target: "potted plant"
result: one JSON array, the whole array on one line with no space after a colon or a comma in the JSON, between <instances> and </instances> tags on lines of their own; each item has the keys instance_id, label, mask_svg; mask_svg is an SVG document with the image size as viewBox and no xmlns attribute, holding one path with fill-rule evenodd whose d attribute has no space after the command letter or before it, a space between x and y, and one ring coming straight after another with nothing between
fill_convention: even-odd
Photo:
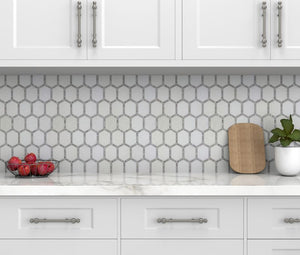
<instances>
[{"instance_id":1,"label":"potted plant","mask_svg":"<svg viewBox=\"0 0 300 255\"><path fill-rule=\"evenodd\" d=\"M296 143L300 141L300 130L294 128L293 120L291 114L289 119L281 119L280 121L283 128L284 129L276 128L271 131L272 135L273 134L269 141L271 143L280 142L280 145L275 147L275 164L277 169L280 174L288 176L292 176L297 175L300 171L300 146Z\"/></svg>"}]
</instances>

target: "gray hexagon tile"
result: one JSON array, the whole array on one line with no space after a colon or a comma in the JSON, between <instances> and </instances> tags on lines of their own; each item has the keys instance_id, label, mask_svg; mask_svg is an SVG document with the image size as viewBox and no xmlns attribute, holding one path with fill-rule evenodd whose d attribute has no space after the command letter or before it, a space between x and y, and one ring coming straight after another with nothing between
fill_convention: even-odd
<instances>
[{"instance_id":1,"label":"gray hexagon tile","mask_svg":"<svg viewBox=\"0 0 300 255\"><path fill-rule=\"evenodd\" d=\"M28 151L37 153L39 157L52 157L61 161L60 171L81 172L85 171L121 173L126 171L143 173L215 171L220 172L228 171L228 143L227 130L233 124L239 122L252 122L263 126L267 142L269 132L283 116L294 114L295 123L300 125L300 76L286 75L178 75L45 75L0 75L0 165L15 153L22 158ZM274 160L272 148L266 146L268 165L272 165Z\"/></svg>"}]
</instances>

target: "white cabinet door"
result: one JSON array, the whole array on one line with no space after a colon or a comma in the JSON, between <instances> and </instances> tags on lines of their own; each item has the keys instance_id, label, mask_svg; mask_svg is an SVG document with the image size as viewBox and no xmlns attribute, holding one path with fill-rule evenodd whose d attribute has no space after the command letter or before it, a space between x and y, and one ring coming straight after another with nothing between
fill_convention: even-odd
<instances>
[{"instance_id":1,"label":"white cabinet door","mask_svg":"<svg viewBox=\"0 0 300 255\"><path fill-rule=\"evenodd\" d=\"M115 199L81 198L54 198L33 198L0 199L0 200L1 207L0 230L0 238L89 238L103 238L110 239L117 238L117 202ZM71 218L79 219L79 222L74 223L68 222L46 222L36 223L30 219L46 219L50 220L73 219Z\"/></svg>"},{"instance_id":2,"label":"white cabinet door","mask_svg":"<svg viewBox=\"0 0 300 255\"><path fill-rule=\"evenodd\" d=\"M72 0L1 0L0 13L0 29L1 33L0 48L0 59L82 59L86 58L85 30L86 17L85 12L85 0L81 0L82 5L81 28L83 43L81 48L77 47L78 19L77 1Z\"/></svg>"},{"instance_id":3,"label":"white cabinet door","mask_svg":"<svg viewBox=\"0 0 300 255\"><path fill-rule=\"evenodd\" d=\"M183 1L183 55L184 59L270 59L270 42L269 38L270 28L270 1L266 2L266 18L265 22L266 28L266 37L268 40L265 47L262 46L262 37L264 21L262 14L263 0L195 0Z\"/></svg>"},{"instance_id":4,"label":"white cabinet door","mask_svg":"<svg viewBox=\"0 0 300 255\"><path fill-rule=\"evenodd\" d=\"M248 241L248 255L299 255L300 253L300 246L299 241L285 240L252 240Z\"/></svg>"},{"instance_id":5,"label":"white cabinet door","mask_svg":"<svg viewBox=\"0 0 300 255\"><path fill-rule=\"evenodd\" d=\"M267 239L265 238L280 239L300 239L300 227L299 223L293 221L293 219L298 219L300 214L300 199L296 198L250 198L248 201L248 238L260 238ZM291 222L288 220L291 219Z\"/></svg>"},{"instance_id":6,"label":"white cabinet door","mask_svg":"<svg viewBox=\"0 0 300 255\"><path fill-rule=\"evenodd\" d=\"M175 0L96 0L97 7L96 12L96 20L94 25L93 18L92 0L89 0L88 5L88 43L89 47L88 54L89 59L175 59ZM97 44L94 48L92 42L93 36L93 28L96 23Z\"/></svg>"},{"instance_id":7,"label":"white cabinet door","mask_svg":"<svg viewBox=\"0 0 300 255\"><path fill-rule=\"evenodd\" d=\"M117 241L111 240L67 240L47 240L0 240L0 254L18 255L22 254L27 255L51 255L55 254L60 255L80 255L84 254L91 255L117 255Z\"/></svg>"},{"instance_id":8,"label":"white cabinet door","mask_svg":"<svg viewBox=\"0 0 300 255\"><path fill-rule=\"evenodd\" d=\"M158 239L163 238L224 238L243 238L243 200L239 198L227 199L207 199L203 198L195 199L156 199L136 198L134 199L122 199L121 232L122 238L154 238ZM205 222L199 223L199 219L206 219ZM163 220L173 219L176 222L171 221L165 222ZM180 222L180 220L186 220L189 222ZM196 219L194 221L190 219Z\"/></svg>"},{"instance_id":9,"label":"white cabinet door","mask_svg":"<svg viewBox=\"0 0 300 255\"><path fill-rule=\"evenodd\" d=\"M300 9L300 0L285 0L281 1L277 0L272 0L272 36L271 34L272 41L272 50L271 55L272 59L300 59L300 32L298 24L300 23L300 17L299 13ZM282 45L283 46L279 47L278 40L278 33L280 30L280 18L281 20L281 31ZM278 16L279 12L279 5L281 8L281 15ZM278 2L282 2L282 5Z\"/></svg>"},{"instance_id":10,"label":"white cabinet door","mask_svg":"<svg viewBox=\"0 0 300 255\"><path fill-rule=\"evenodd\" d=\"M181 255L185 254L190 255L229 255L243 255L243 240L124 240L121 244L121 254L124 255L164 255Z\"/></svg>"}]
</instances>

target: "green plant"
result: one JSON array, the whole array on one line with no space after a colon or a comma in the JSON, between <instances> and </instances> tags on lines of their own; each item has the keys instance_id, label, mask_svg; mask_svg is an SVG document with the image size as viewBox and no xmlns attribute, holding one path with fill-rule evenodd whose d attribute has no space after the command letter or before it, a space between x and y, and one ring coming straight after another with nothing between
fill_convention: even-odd
<instances>
[{"instance_id":1,"label":"green plant","mask_svg":"<svg viewBox=\"0 0 300 255\"><path fill-rule=\"evenodd\" d=\"M273 143L279 141L282 146L285 147L289 146L292 142L300 142L300 130L298 129L294 129L294 126L292 116L290 115L289 119L281 119L280 121L282 125L283 129L277 128L274 129L270 132L274 135L270 138L269 143Z\"/></svg>"}]
</instances>

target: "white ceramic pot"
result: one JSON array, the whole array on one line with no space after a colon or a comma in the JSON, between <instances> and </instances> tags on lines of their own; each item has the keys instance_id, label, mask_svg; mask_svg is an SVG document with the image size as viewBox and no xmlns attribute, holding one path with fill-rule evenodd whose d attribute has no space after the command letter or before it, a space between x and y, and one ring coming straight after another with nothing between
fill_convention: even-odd
<instances>
[{"instance_id":1,"label":"white ceramic pot","mask_svg":"<svg viewBox=\"0 0 300 255\"><path fill-rule=\"evenodd\" d=\"M300 173L300 146L296 146L294 147L275 147L275 164L277 169L280 174L287 176L294 176Z\"/></svg>"}]
</instances>

